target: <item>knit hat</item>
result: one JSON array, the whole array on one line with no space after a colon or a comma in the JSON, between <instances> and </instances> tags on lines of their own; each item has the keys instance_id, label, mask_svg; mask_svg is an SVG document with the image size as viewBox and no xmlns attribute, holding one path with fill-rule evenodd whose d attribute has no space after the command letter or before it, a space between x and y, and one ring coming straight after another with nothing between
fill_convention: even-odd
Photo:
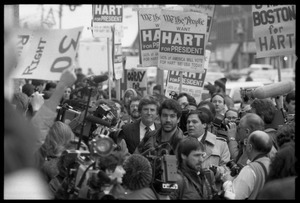
<instances>
[{"instance_id":1,"label":"knit hat","mask_svg":"<svg viewBox=\"0 0 300 203\"><path fill-rule=\"evenodd\" d=\"M133 190L138 190L149 186L151 182L152 178L152 169L150 163L146 158L141 155L137 154L133 154L125 160L124 165L123 167L126 172L123 177L123 183L128 189Z\"/></svg>"},{"instance_id":2,"label":"knit hat","mask_svg":"<svg viewBox=\"0 0 300 203\"><path fill-rule=\"evenodd\" d=\"M132 88L128 88L124 93L124 98L128 96L129 96L130 92L129 94L130 90L133 94L133 97L137 97L138 95L136 91Z\"/></svg>"},{"instance_id":3,"label":"knit hat","mask_svg":"<svg viewBox=\"0 0 300 203\"><path fill-rule=\"evenodd\" d=\"M221 78L217 80L213 83L216 85L220 86L225 93L226 87L225 89L227 79L225 78Z\"/></svg>"}]
</instances>

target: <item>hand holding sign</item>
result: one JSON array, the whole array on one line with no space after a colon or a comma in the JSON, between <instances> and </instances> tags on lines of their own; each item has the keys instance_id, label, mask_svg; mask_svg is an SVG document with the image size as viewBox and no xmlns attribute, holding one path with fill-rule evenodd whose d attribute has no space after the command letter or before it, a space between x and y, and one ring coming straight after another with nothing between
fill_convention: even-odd
<instances>
[{"instance_id":1,"label":"hand holding sign","mask_svg":"<svg viewBox=\"0 0 300 203\"><path fill-rule=\"evenodd\" d=\"M32 108L34 112L39 110L44 103L44 99L41 93L40 95L38 92L34 92L36 93L33 93L31 97L30 102L32 106Z\"/></svg>"}]
</instances>

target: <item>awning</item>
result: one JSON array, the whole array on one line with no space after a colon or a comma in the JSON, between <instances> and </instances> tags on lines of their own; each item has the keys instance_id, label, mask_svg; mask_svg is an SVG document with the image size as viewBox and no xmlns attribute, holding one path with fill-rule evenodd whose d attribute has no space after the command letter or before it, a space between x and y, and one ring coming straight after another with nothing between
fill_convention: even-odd
<instances>
[{"instance_id":1,"label":"awning","mask_svg":"<svg viewBox=\"0 0 300 203\"><path fill-rule=\"evenodd\" d=\"M239 47L239 43L232 43L228 45L218 46L217 45L216 52L216 60L221 61L227 62L231 62Z\"/></svg>"}]
</instances>

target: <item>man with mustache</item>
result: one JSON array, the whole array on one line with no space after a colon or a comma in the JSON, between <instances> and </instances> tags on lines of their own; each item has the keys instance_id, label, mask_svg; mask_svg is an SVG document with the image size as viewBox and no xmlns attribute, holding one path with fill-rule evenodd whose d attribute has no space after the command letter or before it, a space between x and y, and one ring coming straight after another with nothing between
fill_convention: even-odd
<instances>
[{"instance_id":1,"label":"man with mustache","mask_svg":"<svg viewBox=\"0 0 300 203\"><path fill-rule=\"evenodd\" d=\"M226 139L219 137L212 133L208 132L208 123L210 122L210 118L207 109L201 108L195 111L191 111L188 115L187 122L187 126L188 136L196 138L200 142L204 144L206 149L205 150L206 154L203 158L202 168L209 168L212 166L216 166L215 170L216 182L219 190L221 186L221 175L225 173L225 172L229 170L226 166L227 163L230 159L230 154Z\"/></svg>"},{"instance_id":2,"label":"man with mustache","mask_svg":"<svg viewBox=\"0 0 300 203\"><path fill-rule=\"evenodd\" d=\"M179 166L178 165L177 179L178 189L170 194L170 199L189 200L212 199L214 192L216 191L212 173L212 171L203 169L202 163L206 155L205 149L205 145L198 141L195 137L190 136L181 140L178 146L177 150L177 158ZM210 182L207 177L212 177L212 181ZM209 176L206 174L208 171Z\"/></svg>"},{"instance_id":3,"label":"man with mustache","mask_svg":"<svg viewBox=\"0 0 300 203\"><path fill-rule=\"evenodd\" d=\"M168 149L169 153L174 155L178 144L183 137L183 133L181 129L177 126L180 120L182 113L181 107L176 100L170 99L166 99L161 105L159 111L159 115L161 122L161 126L157 131L153 131L146 135L137 148L135 153L142 154L146 154L149 150L156 151L154 149L160 146L164 146L165 149Z\"/></svg>"},{"instance_id":4,"label":"man with mustache","mask_svg":"<svg viewBox=\"0 0 300 203\"><path fill-rule=\"evenodd\" d=\"M135 150L138 145L139 145L140 141L144 138L145 134L158 128L157 124L154 122L157 117L158 107L159 109L159 104L154 97L150 96L144 96L140 101L138 105L138 111L141 117L132 123L129 123L122 126L122 129L120 133L120 137L124 138L125 141L127 145L129 153L132 154ZM131 114L133 115L137 115L135 109L132 109ZM132 105L134 101L135 100L132 100L130 105Z\"/></svg>"}]
</instances>

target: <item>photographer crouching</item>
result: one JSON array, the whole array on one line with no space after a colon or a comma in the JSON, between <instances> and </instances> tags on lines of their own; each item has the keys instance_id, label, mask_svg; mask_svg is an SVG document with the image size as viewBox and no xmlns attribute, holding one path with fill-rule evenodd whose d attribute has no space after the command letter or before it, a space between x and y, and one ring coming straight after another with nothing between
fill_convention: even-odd
<instances>
[{"instance_id":1,"label":"photographer crouching","mask_svg":"<svg viewBox=\"0 0 300 203\"><path fill-rule=\"evenodd\" d=\"M257 130L251 133L245 144L246 146L246 152L248 157L251 162L241 169L238 175L233 177L234 174L226 173L228 174L223 175L222 179L224 182L223 186L224 194L225 199L255 199L263 187L269 172L269 168L271 161L267 154L271 151L272 145L272 141L269 135L262 131Z\"/></svg>"}]
</instances>

